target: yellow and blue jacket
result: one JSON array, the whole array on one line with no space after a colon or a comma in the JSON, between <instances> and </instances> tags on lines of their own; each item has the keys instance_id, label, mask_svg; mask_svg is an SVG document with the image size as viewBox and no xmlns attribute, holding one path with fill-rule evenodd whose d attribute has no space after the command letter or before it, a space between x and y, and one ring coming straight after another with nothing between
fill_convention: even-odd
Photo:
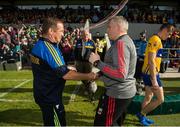
<instances>
[{"instance_id":1,"label":"yellow and blue jacket","mask_svg":"<svg viewBox=\"0 0 180 127\"><path fill-rule=\"evenodd\" d=\"M49 40L44 38L40 38L35 44L31 52L30 57L32 65L33 79L34 77L33 84L33 88L34 96L36 103L40 103L57 104L63 100L60 100L60 96L62 96L62 94L65 84L65 80L62 78L69 70L65 64L62 54L58 46L58 44L50 42Z\"/></svg>"},{"instance_id":2,"label":"yellow and blue jacket","mask_svg":"<svg viewBox=\"0 0 180 127\"><path fill-rule=\"evenodd\" d=\"M155 69L156 67L155 73L156 71L157 75L160 70L160 66L162 57L163 49L162 43L160 37L157 35L153 35L149 40L149 41L146 48L144 62L142 70L143 75L144 74L146 74L150 75L148 60L149 60L148 55L149 52L156 53L155 64Z\"/></svg>"}]
</instances>

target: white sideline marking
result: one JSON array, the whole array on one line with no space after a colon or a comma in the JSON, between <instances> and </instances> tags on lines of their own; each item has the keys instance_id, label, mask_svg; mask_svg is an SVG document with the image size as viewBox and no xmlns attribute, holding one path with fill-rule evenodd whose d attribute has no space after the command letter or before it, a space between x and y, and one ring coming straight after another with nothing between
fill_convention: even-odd
<instances>
[{"instance_id":1,"label":"white sideline marking","mask_svg":"<svg viewBox=\"0 0 180 127\"><path fill-rule=\"evenodd\" d=\"M11 82L15 81L21 81L30 80L28 79L0 79L0 83L1 82L13 81Z\"/></svg>"},{"instance_id":2,"label":"white sideline marking","mask_svg":"<svg viewBox=\"0 0 180 127\"><path fill-rule=\"evenodd\" d=\"M75 98L77 93L78 93L79 90L81 86L81 82L80 80L77 84L77 85L71 95L69 102L75 101L74 100Z\"/></svg>"},{"instance_id":3,"label":"white sideline marking","mask_svg":"<svg viewBox=\"0 0 180 127\"><path fill-rule=\"evenodd\" d=\"M7 92L0 94L0 98L4 97L4 96L18 88L27 83L32 80L30 79L28 80L27 80L14 87L13 88L8 90Z\"/></svg>"},{"instance_id":4,"label":"white sideline marking","mask_svg":"<svg viewBox=\"0 0 180 127\"><path fill-rule=\"evenodd\" d=\"M0 102L34 102L31 100L22 100L12 99L14 100L10 99L0 99Z\"/></svg>"}]
</instances>

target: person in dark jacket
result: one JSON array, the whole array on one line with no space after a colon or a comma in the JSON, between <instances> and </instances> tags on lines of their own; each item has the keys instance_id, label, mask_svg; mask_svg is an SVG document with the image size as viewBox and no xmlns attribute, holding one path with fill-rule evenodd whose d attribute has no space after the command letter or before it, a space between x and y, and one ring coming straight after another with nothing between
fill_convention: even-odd
<instances>
[{"instance_id":1,"label":"person in dark jacket","mask_svg":"<svg viewBox=\"0 0 180 127\"><path fill-rule=\"evenodd\" d=\"M44 22L42 26L42 36L35 44L32 50L30 57L32 63L33 81L33 90L35 102L38 104L42 112L43 120L45 126L55 126L57 125L66 126L65 112L64 107L62 100L62 95L66 80L93 80L96 78L96 74L91 72L86 74L75 72L77 71L69 70L65 64L62 54L59 48L58 49L58 44L61 40L62 37L64 33L64 26L62 21L58 19L54 18L49 18L44 21Z\"/></svg>"},{"instance_id":2,"label":"person in dark jacket","mask_svg":"<svg viewBox=\"0 0 180 127\"><path fill-rule=\"evenodd\" d=\"M88 73L92 72L92 67L93 67L91 63L88 60L88 58L91 52L96 52L96 47L94 41L90 38L90 34L89 31L85 30L81 31L81 38L78 39L76 44L74 52L75 56L76 64L75 63L77 71L83 73ZM93 100L94 100L94 93L95 93L97 89L97 86L94 80L93 82L89 80L82 80L83 84L85 87L85 94L89 94L90 99Z\"/></svg>"}]
</instances>

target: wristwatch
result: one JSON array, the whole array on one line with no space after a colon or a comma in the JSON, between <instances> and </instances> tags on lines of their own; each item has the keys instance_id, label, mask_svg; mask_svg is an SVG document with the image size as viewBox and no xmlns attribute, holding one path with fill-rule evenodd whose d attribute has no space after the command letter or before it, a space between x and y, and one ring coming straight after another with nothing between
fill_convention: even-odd
<instances>
[{"instance_id":1,"label":"wristwatch","mask_svg":"<svg viewBox=\"0 0 180 127\"><path fill-rule=\"evenodd\" d=\"M100 61L101 60L96 60L93 64L93 66L97 67L97 66Z\"/></svg>"}]
</instances>

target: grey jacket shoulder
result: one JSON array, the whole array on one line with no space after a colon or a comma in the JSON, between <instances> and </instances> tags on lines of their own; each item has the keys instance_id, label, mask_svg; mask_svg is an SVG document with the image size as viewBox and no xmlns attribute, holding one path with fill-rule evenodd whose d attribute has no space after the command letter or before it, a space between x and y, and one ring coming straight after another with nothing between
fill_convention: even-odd
<instances>
[{"instance_id":1,"label":"grey jacket shoulder","mask_svg":"<svg viewBox=\"0 0 180 127\"><path fill-rule=\"evenodd\" d=\"M130 98L134 96L136 92L135 82L134 73L135 75L136 58L137 60L136 50L135 46L132 40L128 35L124 35L124 36L118 39L111 47L106 53L104 62L101 61L99 65L98 63L98 68L102 71L103 75L101 78L105 85L106 89L106 93L109 97L110 96L117 98L124 99Z\"/></svg>"}]
</instances>

